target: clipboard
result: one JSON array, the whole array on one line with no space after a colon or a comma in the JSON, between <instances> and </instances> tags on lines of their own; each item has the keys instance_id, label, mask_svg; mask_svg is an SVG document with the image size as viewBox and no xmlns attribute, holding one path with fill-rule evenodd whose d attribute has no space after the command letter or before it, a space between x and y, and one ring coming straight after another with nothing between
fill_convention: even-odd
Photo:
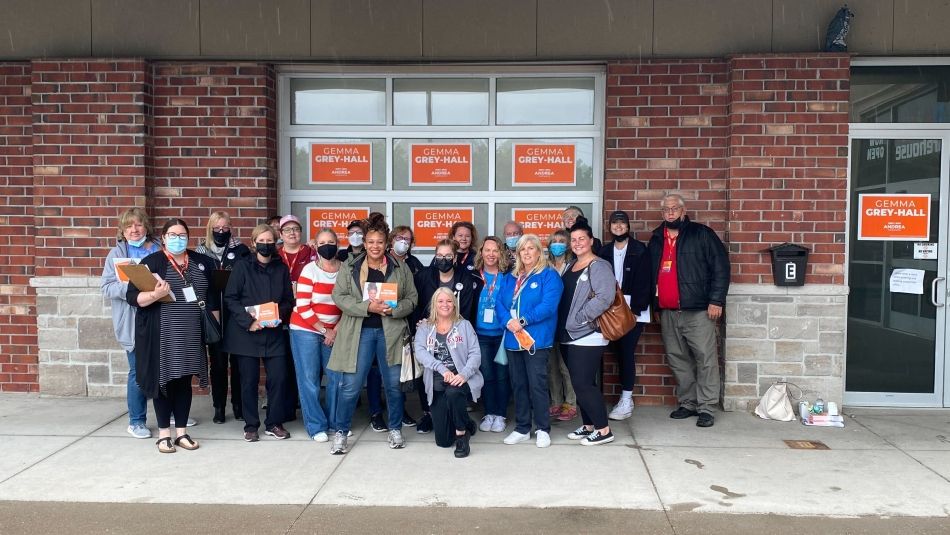
<instances>
[{"instance_id":1,"label":"clipboard","mask_svg":"<svg viewBox=\"0 0 950 535\"><path fill-rule=\"evenodd\" d=\"M129 278L131 283L140 291L150 291L154 290L158 280L157 276L151 272L147 266L140 264L125 264L117 267ZM157 301L164 303L170 303L176 301L173 293L168 294Z\"/></svg>"}]
</instances>

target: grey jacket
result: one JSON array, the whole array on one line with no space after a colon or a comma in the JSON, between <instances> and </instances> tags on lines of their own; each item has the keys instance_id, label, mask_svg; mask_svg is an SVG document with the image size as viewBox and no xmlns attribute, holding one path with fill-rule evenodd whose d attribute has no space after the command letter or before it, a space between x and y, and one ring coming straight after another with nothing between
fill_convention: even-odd
<instances>
[{"instance_id":1,"label":"grey jacket","mask_svg":"<svg viewBox=\"0 0 950 535\"><path fill-rule=\"evenodd\" d=\"M113 325L116 338L125 351L130 352L134 351L135 345L135 309L126 302L126 297L128 286L128 282L122 282L118 279L113 261L114 258L128 258L128 243L124 240L120 240L117 244L108 254L106 258L101 279L100 287L104 297L109 300L112 313ZM160 250L159 243L153 240L151 243L153 252Z\"/></svg>"},{"instance_id":2,"label":"grey jacket","mask_svg":"<svg viewBox=\"0 0 950 535\"><path fill-rule=\"evenodd\" d=\"M578 280L567 316L566 323L564 327L572 340L577 340L598 330L597 318L610 307L614 299L617 285L611 263L597 257L588 266Z\"/></svg>"},{"instance_id":3,"label":"grey jacket","mask_svg":"<svg viewBox=\"0 0 950 535\"><path fill-rule=\"evenodd\" d=\"M484 381L480 372L481 354L476 333L470 322L461 318L446 335L446 344L458 373L466 379L472 394L473 402L478 400ZM441 374L448 370L445 365L433 355L436 338L436 326L424 321L418 325L414 340L415 358L424 367L423 380L428 401L431 405L433 398L434 380L433 371Z\"/></svg>"}]
</instances>

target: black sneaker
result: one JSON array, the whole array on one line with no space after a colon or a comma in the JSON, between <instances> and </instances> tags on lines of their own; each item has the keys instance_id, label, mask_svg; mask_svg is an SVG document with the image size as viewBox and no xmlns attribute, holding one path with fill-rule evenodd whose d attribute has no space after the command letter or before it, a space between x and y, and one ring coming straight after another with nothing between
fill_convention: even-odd
<instances>
[{"instance_id":1,"label":"black sneaker","mask_svg":"<svg viewBox=\"0 0 950 535\"><path fill-rule=\"evenodd\" d=\"M259 441L259 433L255 430L250 431L244 431L244 440L247 442L255 442Z\"/></svg>"},{"instance_id":2,"label":"black sneaker","mask_svg":"<svg viewBox=\"0 0 950 535\"><path fill-rule=\"evenodd\" d=\"M615 437L610 430L605 434L600 433L599 431L596 431L580 441L581 445L588 446L606 444L614 441Z\"/></svg>"},{"instance_id":3,"label":"black sneaker","mask_svg":"<svg viewBox=\"0 0 950 535\"><path fill-rule=\"evenodd\" d=\"M290 438L290 433L284 429L282 425L278 424L269 428L265 430L265 434L273 437L279 440L282 440Z\"/></svg>"},{"instance_id":4,"label":"black sneaker","mask_svg":"<svg viewBox=\"0 0 950 535\"><path fill-rule=\"evenodd\" d=\"M582 425L567 435L567 438L571 440L579 440L584 439L596 432L592 429L588 429Z\"/></svg>"},{"instance_id":5,"label":"black sneaker","mask_svg":"<svg viewBox=\"0 0 950 535\"><path fill-rule=\"evenodd\" d=\"M432 418L430 413L424 413L420 419L417 424L416 431L419 434L427 434L432 432L433 428Z\"/></svg>"},{"instance_id":6,"label":"black sneaker","mask_svg":"<svg viewBox=\"0 0 950 535\"><path fill-rule=\"evenodd\" d=\"M698 411L692 410L681 406L670 414L670 418L675 419L684 419L695 416L699 415Z\"/></svg>"},{"instance_id":7,"label":"black sneaker","mask_svg":"<svg viewBox=\"0 0 950 535\"><path fill-rule=\"evenodd\" d=\"M696 425L703 428L710 427L714 426L714 418L712 414L706 413L704 412L699 414L698 419Z\"/></svg>"},{"instance_id":8,"label":"black sneaker","mask_svg":"<svg viewBox=\"0 0 950 535\"><path fill-rule=\"evenodd\" d=\"M381 413L376 414L371 416L371 427L374 432L384 432L388 431L388 427L385 422Z\"/></svg>"},{"instance_id":9,"label":"black sneaker","mask_svg":"<svg viewBox=\"0 0 950 535\"><path fill-rule=\"evenodd\" d=\"M416 427L417 423L405 410L402 419L402 425L405 427Z\"/></svg>"}]
</instances>

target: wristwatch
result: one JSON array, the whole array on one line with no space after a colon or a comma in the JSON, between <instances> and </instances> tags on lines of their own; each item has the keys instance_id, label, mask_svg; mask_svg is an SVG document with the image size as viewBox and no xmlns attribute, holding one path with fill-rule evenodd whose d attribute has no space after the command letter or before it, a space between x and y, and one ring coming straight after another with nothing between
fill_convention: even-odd
<instances>
[{"instance_id":1,"label":"wristwatch","mask_svg":"<svg viewBox=\"0 0 950 535\"><path fill-rule=\"evenodd\" d=\"M324 326L317 332L322 335L326 335L328 329Z\"/></svg>"},{"instance_id":2,"label":"wristwatch","mask_svg":"<svg viewBox=\"0 0 950 535\"><path fill-rule=\"evenodd\" d=\"M527 325L527 322L525 318L522 317L518 319L518 320L521 326L524 327Z\"/></svg>"}]
</instances>

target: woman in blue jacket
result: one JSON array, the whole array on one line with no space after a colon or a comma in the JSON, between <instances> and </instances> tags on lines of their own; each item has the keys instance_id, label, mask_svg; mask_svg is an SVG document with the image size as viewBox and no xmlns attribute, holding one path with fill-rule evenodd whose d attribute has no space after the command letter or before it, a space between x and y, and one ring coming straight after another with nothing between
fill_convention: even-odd
<instances>
[{"instance_id":1,"label":"woman in blue jacket","mask_svg":"<svg viewBox=\"0 0 950 535\"><path fill-rule=\"evenodd\" d=\"M504 440L504 444L516 444L530 439L532 416L536 427L536 446L541 448L550 446L550 418L548 413L549 395L547 376L547 362L554 343L558 306L563 287L559 274L549 265L544 255L541 242L537 235L527 233L519 239L515 252L516 264L513 271L506 276L506 282L498 296L496 310L500 323L506 326L503 343L508 357L509 371L515 403L515 428ZM516 335L524 331L533 341L525 342L524 337L520 343ZM522 347L522 342L528 343L528 347Z\"/></svg>"}]
</instances>

